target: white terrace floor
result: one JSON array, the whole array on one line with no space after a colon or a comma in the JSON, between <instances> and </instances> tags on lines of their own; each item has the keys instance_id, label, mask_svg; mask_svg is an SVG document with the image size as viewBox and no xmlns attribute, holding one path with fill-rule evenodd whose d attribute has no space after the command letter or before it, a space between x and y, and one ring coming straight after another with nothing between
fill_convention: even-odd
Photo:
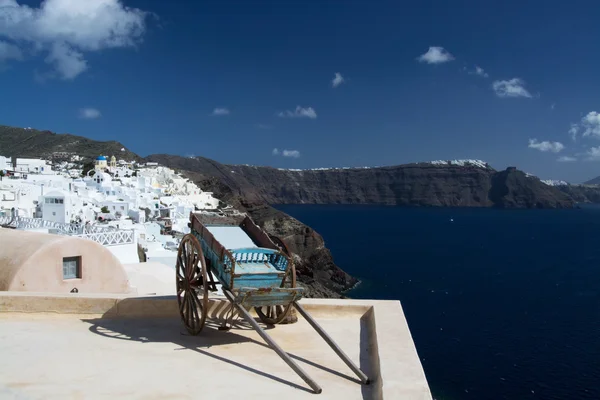
<instances>
[{"instance_id":1,"label":"white terrace floor","mask_svg":"<svg viewBox=\"0 0 600 400\"><path fill-rule=\"evenodd\" d=\"M432 399L408 329L388 329L387 326L402 326L404 317L390 325L377 318L377 330L384 329L388 332L373 332L375 322L365 317L365 308L351 307L344 309L342 300L319 309L326 300L307 302L306 308L367 375L376 377L376 383L366 386L360 384L352 372L303 319L292 325L280 325L267 331L323 389L322 394L316 396L298 375L247 325L240 320L230 331L219 331L211 318L199 336L189 336L178 319L170 315L126 316L125 312L100 314L86 313L95 307L70 308L67 313L32 312L19 297L10 299L3 293L0 300L0 326L0 399L88 399L104 398L117 399L270 399L333 398L346 400L379 398L394 399ZM379 305L381 310L392 303L401 312L398 302L371 302ZM46 295L45 304L51 302Z\"/></svg>"}]
</instances>

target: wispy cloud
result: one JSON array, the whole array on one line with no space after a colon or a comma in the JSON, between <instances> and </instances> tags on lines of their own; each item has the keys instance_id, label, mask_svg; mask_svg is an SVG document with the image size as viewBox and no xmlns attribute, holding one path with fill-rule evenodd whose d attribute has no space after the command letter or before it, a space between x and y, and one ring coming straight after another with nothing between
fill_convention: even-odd
<instances>
[{"instance_id":1,"label":"wispy cloud","mask_svg":"<svg viewBox=\"0 0 600 400\"><path fill-rule=\"evenodd\" d=\"M550 109L553 110L555 109L556 105L556 103L552 103L550 106Z\"/></svg>"},{"instance_id":2,"label":"wispy cloud","mask_svg":"<svg viewBox=\"0 0 600 400\"><path fill-rule=\"evenodd\" d=\"M272 127L271 125L265 124L256 124L256 128L261 129L271 129Z\"/></svg>"},{"instance_id":3,"label":"wispy cloud","mask_svg":"<svg viewBox=\"0 0 600 400\"><path fill-rule=\"evenodd\" d=\"M600 161L600 146L596 146L598 147L592 147L588 150L586 154L587 156L587 160L590 161Z\"/></svg>"},{"instance_id":4,"label":"wispy cloud","mask_svg":"<svg viewBox=\"0 0 600 400\"><path fill-rule=\"evenodd\" d=\"M140 42L145 30L146 18L150 14L141 10L124 6L120 0L90 0L84 1L62 0L44 0L38 8L19 3L14 0L0 0L0 38L10 41L12 58L19 60L24 57L15 58L14 54L37 54L41 53L46 55L45 62L53 66L54 72L43 75L69 79L73 79L88 68L88 63L84 57L84 52L96 52L104 49L133 47ZM18 44L20 53L15 53L14 49Z\"/></svg>"},{"instance_id":5,"label":"wispy cloud","mask_svg":"<svg viewBox=\"0 0 600 400\"><path fill-rule=\"evenodd\" d=\"M230 114L230 110L226 108L215 108L212 113L211 115L216 116L223 116L228 115Z\"/></svg>"},{"instance_id":6,"label":"wispy cloud","mask_svg":"<svg viewBox=\"0 0 600 400\"><path fill-rule=\"evenodd\" d=\"M340 73L336 72L334 77L331 82L333 88L335 88L339 86L346 81L344 80L343 76Z\"/></svg>"},{"instance_id":7,"label":"wispy cloud","mask_svg":"<svg viewBox=\"0 0 600 400\"><path fill-rule=\"evenodd\" d=\"M576 157L568 156L560 156L562 157L558 157L557 161L560 162L573 162L577 161L577 159Z\"/></svg>"},{"instance_id":8,"label":"wispy cloud","mask_svg":"<svg viewBox=\"0 0 600 400\"><path fill-rule=\"evenodd\" d=\"M279 117L300 118L305 118L316 119L317 115L314 109L311 107L304 108L298 105L294 111L287 110L279 113L278 114Z\"/></svg>"},{"instance_id":9,"label":"wispy cloud","mask_svg":"<svg viewBox=\"0 0 600 400\"><path fill-rule=\"evenodd\" d=\"M455 58L447 51L442 47L436 46L431 46L426 53L425 53L416 58L420 62L424 62L430 64L439 64L449 62Z\"/></svg>"},{"instance_id":10,"label":"wispy cloud","mask_svg":"<svg viewBox=\"0 0 600 400\"><path fill-rule=\"evenodd\" d=\"M473 70L469 70L468 73L472 75L476 75L486 78L490 77L489 76L489 74L482 68L476 65L475 66Z\"/></svg>"},{"instance_id":11,"label":"wispy cloud","mask_svg":"<svg viewBox=\"0 0 600 400\"><path fill-rule=\"evenodd\" d=\"M90 107L86 108L82 108L79 112L80 118L87 119L96 119L100 117L101 113L98 109L94 108L88 108Z\"/></svg>"},{"instance_id":12,"label":"wispy cloud","mask_svg":"<svg viewBox=\"0 0 600 400\"><path fill-rule=\"evenodd\" d=\"M280 150L276 148L272 149L272 153L275 157L280 155L284 157L295 158L299 158L301 153L297 150Z\"/></svg>"},{"instance_id":13,"label":"wispy cloud","mask_svg":"<svg viewBox=\"0 0 600 400\"><path fill-rule=\"evenodd\" d=\"M525 82L518 78L514 78L509 80L498 80L493 82L492 87L498 97L504 98L511 97L522 97L531 98L532 96L525 88Z\"/></svg>"},{"instance_id":14,"label":"wispy cloud","mask_svg":"<svg viewBox=\"0 0 600 400\"><path fill-rule=\"evenodd\" d=\"M16 46L7 42L0 40L0 63L7 60L21 60L23 57L21 50Z\"/></svg>"},{"instance_id":15,"label":"wispy cloud","mask_svg":"<svg viewBox=\"0 0 600 400\"><path fill-rule=\"evenodd\" d=\"M572 124L568 132L574 141L579 133L582 137L586 137L590 136L595 138L600 139L600 113L591 110L588 114L581 118L580 122Z\"/></svg>"},{"instance_id":16,"label":"wispy cloud","mask_svg":"<svg viewBox=\"0 0 600 400\"><path fill-rule=\"evenodd\" d=\"M566 147L562 143L558 142L544 141L540 142L536 139L530 139L528 147L538 150L542 152L550 152L557 153L563 150Z\"/></svg>"}]
</instances>

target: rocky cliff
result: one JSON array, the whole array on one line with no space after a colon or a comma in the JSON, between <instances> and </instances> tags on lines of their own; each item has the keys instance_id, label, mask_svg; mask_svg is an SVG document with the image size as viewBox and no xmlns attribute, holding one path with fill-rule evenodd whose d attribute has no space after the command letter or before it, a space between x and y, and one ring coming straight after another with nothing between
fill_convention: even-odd
<instances>
[{"instance_id":1,"label":"rocky cliff","mask_svg":"<svg viewBox=\"0 0 600 400\"><path fill-rule=\"evenodd\" d=\"M247 211L256 222L267 231L282 238L293 253L298 255L298 280L309 288L311 296L333 297L356 284L356 280L337 267L321 236L309 227L267 204L372 204L418 206L446 206L524 208L573 208L573 201L564 193L543 183L539 180L513 168L498 172L488 167L422 164L414 164L379 168L295 171L253 166L225 165L202 157L188 158L166 155L152 155L146 159L183 171L185 175L208 191L212 191L217 197L238 208Z\"/></svg>"},{"instance_id":2,"label":"rocky cliff","mask_svg":"<svg viewBox=\"0 0 600 400\"><path fill-rule=\"evenodd\" d=\"M578 203L600 203L600 185L588 184L574 185L568 184L570 185L561 185L556 187L566 194Z\"/></svg>"},{"instance_id":3,"label":"rocky cliff","mask_svg":"<svg viewBox=\"0 0 600 400\"><path fill-rule=\"evenodd\" d=\"M268 167L225 165L203 158L187 158L164 155L151 155L148 159L171 167L194 172L201 175L206 182L214 179L218 191L226 188L231 194L251 201L272 204L378 204L385 205L525 208L572 208L574 203L570 197L556 188L543 183L512 167L500 172L488 167L429 164L425 163L373 168L313 170L282 170Z\"/></svg>"}]
</instances>

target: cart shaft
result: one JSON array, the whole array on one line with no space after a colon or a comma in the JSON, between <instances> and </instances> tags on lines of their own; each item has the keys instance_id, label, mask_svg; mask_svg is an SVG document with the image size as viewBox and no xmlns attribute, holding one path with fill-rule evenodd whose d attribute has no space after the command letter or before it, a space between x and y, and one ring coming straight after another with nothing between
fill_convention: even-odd
<instances>
[{"instance_id":1,"label":"cart shaft","mask_svg":"<svg viewBox=\"0 0 600 400\"><path fill-rule=\"evenodd\" d=\"M228 290L224 289L223 292L232 304L236 307L240 314L257 332L270 347L314 390L315 393L319 394L322 392L322 388L285 352L260 326L242 305L238 304L234 301L234 295Z\"/></svg>"},{"instance_id":2,"label":"cart shaft","mask_svg":"<svg viewBox=\"0 0 600 400\"><path fill-rule=\"evenodd\" d=\"M369 378L363 373L343 351L323 329L306 311L298 302L294 301L293 305L307 322L312 326L327 343L336 353L348 366L359 378L364 384L369 384L370 382Z\"/></svg>"}]
</instances>

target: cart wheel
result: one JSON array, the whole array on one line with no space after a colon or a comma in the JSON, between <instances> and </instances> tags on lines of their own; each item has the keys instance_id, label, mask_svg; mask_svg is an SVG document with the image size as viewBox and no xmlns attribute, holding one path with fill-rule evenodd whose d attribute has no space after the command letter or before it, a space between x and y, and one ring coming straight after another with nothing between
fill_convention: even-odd
<instances>
[{"instance_id":1,"label":"cart wheel","mask_svg":"<svg viewBox=\"0 0 600 400\"><path fill-rule=\"evenodd\" d=\"M273 325L277 324L283 321L285 317L289 314L292 304L290 303L286 305L283 305L255 307L255 310L261 321L266 324ZM294 264L290 263L281 285L282 288L296 288L296 276Z\"/></svg>"},{"instance_id":2,"label":"cart wheel","mask_svg":"<svg viewBox=\"0 0 600 400\"><path fill-rule=\"evenodd\" d=\"M176 277L177 297L181 318L188 332L193 335L197 335L202 329L204 325L208 311L208 303L207 270L205 261L200 242L193 234L186 234L181 241L178 251L176 267Z\"/></svg>"}]
</instances>

